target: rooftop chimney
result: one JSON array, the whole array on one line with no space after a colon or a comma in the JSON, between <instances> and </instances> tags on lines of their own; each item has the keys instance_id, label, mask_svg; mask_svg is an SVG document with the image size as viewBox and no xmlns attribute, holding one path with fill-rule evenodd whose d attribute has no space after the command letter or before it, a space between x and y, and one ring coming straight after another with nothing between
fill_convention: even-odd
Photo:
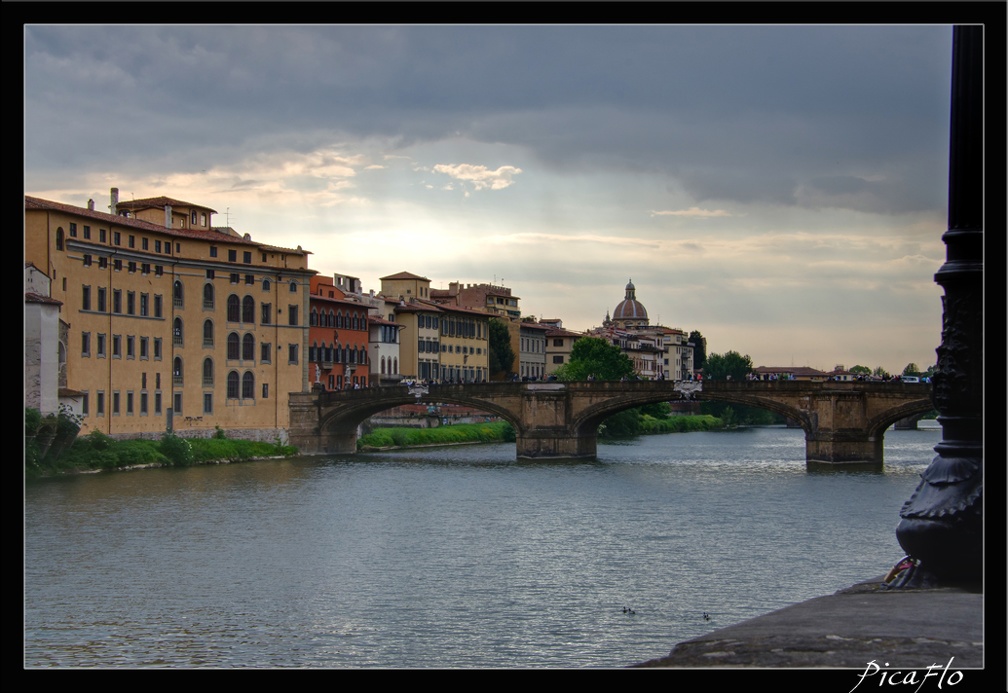
<instances>
[{"instance_id":1,"label":"rooftop chimney","mask_svg":"<svg viewBox=\"0 0 1008 693\"><path fill-rule=\"evenodd\" d=\"M95 204L93 199L89 199L87 205L88 210L93 211L94 211L94 204Z\"/></svg>"},{"instance_id":2,"label":"rooftop chimney","mask_svg":"<svg viewBox=\"0 0 1008 693\"><path fill-rule=\"evenodd\" d=\"M111 202L110 207L110 212L113 216L118 214L117 208L119 199L119 192L118 188L112 187L110 193Z\"/></svg>"},{"instance_id":3,"label":"rooftop chimney","mask_svg":"<svg viewBox=\"0 0 1008 693\"><path fill-rule=\"evenodd\" d=\"M165 227L170 229L172 226L172 209L171 205L165 205Z\"/></svg>"}]
</instances>

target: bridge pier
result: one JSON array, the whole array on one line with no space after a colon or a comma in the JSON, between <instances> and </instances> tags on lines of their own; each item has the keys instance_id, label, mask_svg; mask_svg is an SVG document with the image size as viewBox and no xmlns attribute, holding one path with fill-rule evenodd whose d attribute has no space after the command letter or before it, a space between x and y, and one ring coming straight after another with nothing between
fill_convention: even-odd
<instances>
[{"instance_id":1,"label":"bridge pier","mask_svg":"<svg viewBox=\"0 0 1008 693\"><path fill-rule=\"evenodd\" d=\"M597 455L597 435L573 434L570 430L534 429L522 435L516 434L516 455L518 459L595 459Z\"/></svg>"},{"instance_id":2,"label":"bridge pier","mask_svg":"<svg viewBox=\"0 0 1008 693\"><path fill-rule=\"evenodd\" d=\"M806 433L806 462L813 464L823 464L846 465L852 464L878 466L883 465L883 438L868 436L862 431L838 431L821 430Z\"/></svg>"}]
</instances>

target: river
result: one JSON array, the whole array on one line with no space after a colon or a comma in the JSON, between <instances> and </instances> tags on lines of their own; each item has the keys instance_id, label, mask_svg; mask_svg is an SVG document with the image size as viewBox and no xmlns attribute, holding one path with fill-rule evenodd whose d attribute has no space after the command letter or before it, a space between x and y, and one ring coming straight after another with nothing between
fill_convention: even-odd
<instances>
[{"instance_id":1,"label":"river","mask_svg":"<svg viewBox=\"0 0 1008 693\"><path fill-rule=\"evenodd\" d=\"M94 474L26 482L24 502L24 668L369 668L458 669L616 668L666 655L680 641L884 574L903 554L895 537L900 508L913 492L942 435L936 421L921 421L919 430L886 431L882 471L817 471L805 467L803 431L779 427L644 436L620 443L599 443L597 462L519 462L510 443Z\"/></svg>"}]
</instances>

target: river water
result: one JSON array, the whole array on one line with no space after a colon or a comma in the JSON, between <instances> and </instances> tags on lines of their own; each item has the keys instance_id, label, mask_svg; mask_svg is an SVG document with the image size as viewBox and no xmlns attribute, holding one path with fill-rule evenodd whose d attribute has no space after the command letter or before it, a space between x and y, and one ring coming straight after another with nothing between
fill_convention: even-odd
<instances>
[{"instance_id":1,"label":"river water","mask_svg":"<svg viewBox=\"0 0 1008 693\"><path fill-rule=\"evenodd\" d=\"M806 468L802 430L781 427L645 436L617 444L600 442L595 463L517 462L513 443L84 475L27 482L24 509L24 667L150 668L615 668L663 656L682 640L882 575L903 555L894 534L900 508L913 492L942 435L935 421L921 421L919 430L886 432L882 471L819 471Z\"/></svg>"}]
</instances>

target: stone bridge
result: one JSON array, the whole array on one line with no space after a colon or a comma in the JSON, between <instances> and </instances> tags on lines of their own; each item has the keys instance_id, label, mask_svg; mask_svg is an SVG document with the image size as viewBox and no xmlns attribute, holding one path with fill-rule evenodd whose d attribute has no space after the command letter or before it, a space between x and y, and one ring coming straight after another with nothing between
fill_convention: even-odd
<instances>
[{"instance_id":1,"label":"stone bridge","mask_svg":"<svg viewBox=\"0 0 1008 693\"><path fill-rule=\"evenodd\" d=\"M290 393L290 442L304 454L350 454L355 452L359 425L370 416L396 406L413 403L450 403L472 407L498 416L512 424L516 435L516 454L519 459L595 459L597 451L597 428L606 418L622 410L646 404L684 399L718 400L772 410L800 424L806 435L806 460L811 463L882 465L884 431L895 422L933 409L930 384L906 384L897 382L709 381L698 383L663 381L596 381L592 382L550 382L378 387L334 392Z\"/></svg>"}]
</instances>

